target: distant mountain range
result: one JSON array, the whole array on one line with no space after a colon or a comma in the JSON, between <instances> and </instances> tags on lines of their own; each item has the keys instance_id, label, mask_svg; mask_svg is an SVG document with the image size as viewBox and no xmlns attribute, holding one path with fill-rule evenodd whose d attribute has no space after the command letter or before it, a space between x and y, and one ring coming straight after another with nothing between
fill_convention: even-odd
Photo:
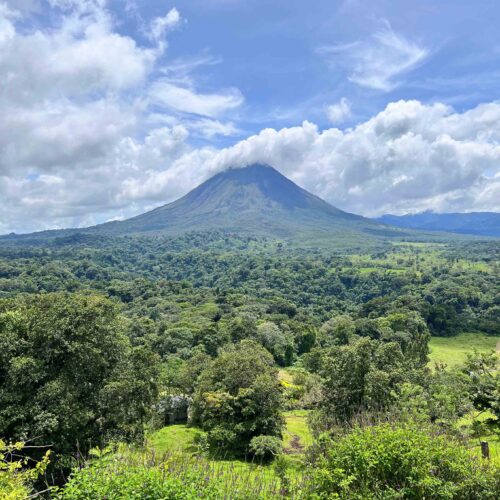
<instances>
[{"instance_id":1,"label":"distant mountain range","mask_svg":"<svg viewBox=\"0 0 500 500\"><path fill-rule=\"evenodd\" d=\"M387 214L375 219L378 222L403 228L408 228L427 231L443 231L471 235L500 237L500 213L490 212L450 213L441 213L424 212L420 213L404 215L400 216Z\"/></svg>"},{"instance_id":2,"label":"distant mountain range","mask_svg":"<svg viewBox=\"0 0 500 500\"><path fill-rule=\"evenodd\" d=\"M179 235L194 231L221 230L225 232L294 240L312 246L324 241L337 247L367 246L388 239L435 239L437 235L389 226L385 220L377 221L342 211L303 189L270 166L256 164L242 168L229 169L215 175L176 201L124 221L115 221L87 228L46 231L24 235L8 235L0 238L0 242L32 242L74 235L118 236L131 235Z\"/></svg>"}]
</instances>

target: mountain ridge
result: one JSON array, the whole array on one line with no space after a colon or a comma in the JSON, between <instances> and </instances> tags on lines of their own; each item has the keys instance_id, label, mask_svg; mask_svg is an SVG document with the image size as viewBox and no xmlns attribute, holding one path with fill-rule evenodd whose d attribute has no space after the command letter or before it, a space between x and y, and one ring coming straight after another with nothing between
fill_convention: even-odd
<instances>
[{"instance_id":1,"label":"mountain ridge","mask_svg":"<svg viewBox=\"0 0 500 500\"><path fill-rule=\"evenodd\" d=\"M487 236L500 237L500 213L494 212L471 212L465 213L453 212L445 213L422 212L414 214L398 215L386 214L380 217L373 219L381 223L403 228L428 231L443 231L461 234L468 234L478 236Z\"/></svg>"}]
</instances>

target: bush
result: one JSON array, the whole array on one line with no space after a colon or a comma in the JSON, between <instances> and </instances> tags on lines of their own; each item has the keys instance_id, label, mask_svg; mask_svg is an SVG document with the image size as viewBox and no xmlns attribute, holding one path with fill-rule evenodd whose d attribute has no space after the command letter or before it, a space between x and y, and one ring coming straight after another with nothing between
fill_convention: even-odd
<instances>
[{"instance_id":1,"label":"bush","mask_svg":"<svg viewBox=\"0 0 500 500\"><path fill-rule=\"evenodd\" d=\"M472 500L480 498L484 500L497 498L500 487L499 469L474 458L466 447L449 436L435 436L411 426L395 427L385 424L377 426L356 429L349 434L335 441L325 437L312 453L313 466L308 484L308 495L318 498L335 498L364 499L368 498L401 499L449 499Z\"/></svg>"},{"instance_id":2,"label":"bush","mask_svg":"<svg viewBox=\"0 0 500 500\"><path fill-rule=\"evenodd\" d=\"M120 499L134 500L155 499L172 500L176 499L191 500L203 498L208 500L224 498L239 500L253 500L275 498L279 497L278 486L265 480L263 473L249 474L232 467L182 455L167 455L159 462L155 461L153 454L132 452L124 447L117 451L100 452L98 457L81 469L75 469L68 482L54 497L60 500Z\"/></svg>"},{"instance_id":3,"label":"bush","mask_svg":"<svg viewBox=\"0 0 500 500\"><path fill-rule=\"evenodd\" d=\"M256 457L263 460L268 460L273 458L277 456L282 453L283 446L281 440L273 436L260 435L253 438L252 439L249 446L250 453Z\"/></svg>"},{"instance_id":4,"label":"bush","mask_svg":"<svg viewBox=\"0 0 500 500\"><path fill-rule=\"evenodd\" d=\"M29 498L31 491L31 485L39 476L45 472L49 459L49 451L46 452L42 460L33 467L27 468L29 458L22 458L22 455L24 447L23 443L16 443L12 445L7 445L4 441L0 439L0 500L20 500ZM14 461L13 457L20 457Z\"/></svg>"}]
</instances>

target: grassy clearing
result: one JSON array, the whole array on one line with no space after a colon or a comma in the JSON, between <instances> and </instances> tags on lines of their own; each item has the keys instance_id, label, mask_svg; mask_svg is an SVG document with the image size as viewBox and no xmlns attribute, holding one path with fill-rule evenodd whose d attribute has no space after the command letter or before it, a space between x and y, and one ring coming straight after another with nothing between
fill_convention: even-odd
<instances>
[{"instance_id":1,"label":"grassy clearing","mask_svg":"<svg viewBox=\"0 0 500 500\"><path fill-rule=\"evenodd\" d=\"M149 436L145 447L150 449L159 457L176 453L192 456L196 454L198 450L196 444L197 437L201 434L201 430L181 424L164 427ZM283 444L288 463L291 468L298 470L302 468L301 459L306 447L312 443L312 437L307 425L307 410L293 410L285 413L286 428L283 437ZM232 477L243 477L253 481L263 481L270 486L277 480L273 466L240 460L224 459L210 459L208 461L214 469L222 474Z\"/></svg>"},{"instance_id":2,"label":"grassy clearing","mask_svg":"<svg viewBox=\"0 0 500 500\"><path fill-rule=\"evenodd\" d=\"M177 424L164 427L150 435L147 440L147 447L153 449L157 454L161 454L178 452L192 454L197 452L196 440L200 436L201 432L199 429L181 424ZM312 436L307 425L308 410L293 410L284 413L286 427L283 436L283 445L285 449L289 449L296 453L303 450L312 443ZM232 463L235 461L227 461Z\"/></svg>"},{"instance_id":3,"label":"grassy clearing","mask_svg":"<svg viewBox=\"0 0 500 500\"><path fill-rule=\"evenodd\" d=\"M453 367L461 364L466 360L467 354L472 353L475 349L480 352L487 352L496 349L497 344L500 340L500 337L490 336L480 333L464 333L454 337L432 337L429 344L430 350L430 362L432 366L436 362L444 363L449 367Z\"/></svg>"},{"instance_id":4,"label":"grassy clearing","mask_svg":"<svg viewBox=\"0 0 500 500\"><path fill-rule=\"evenodd\" d=\"M176 452L182 452L191 454L197 452L196 439L202 433L199 429L192 427L188 427L182 423L165 427L150 435L147 440L147 446L153 449L160 454Z\"/></svg>"},{"instance_id":5,"label":"grassy clearing","mask_svg":"<svg viewBox=\"0 0 500 500\"><path fill-rule=\"evenodd\" d=\"M201 430L181 424L176 424L165 427L150 435L147 440L146 448L154 452L154 455L160 458L163 456L176 456L179 461L183 457L181 456L194 458L198 451L196 444L197 437L201 434ZM267 465L263 465L242 460L232 459L215 459L205 459L210 468L211 473L217 476L223 475L226 478L238 478L238 480L251 481L264 481L268 486L277 480L273 468Z\"/></svg>"}]
</instances>

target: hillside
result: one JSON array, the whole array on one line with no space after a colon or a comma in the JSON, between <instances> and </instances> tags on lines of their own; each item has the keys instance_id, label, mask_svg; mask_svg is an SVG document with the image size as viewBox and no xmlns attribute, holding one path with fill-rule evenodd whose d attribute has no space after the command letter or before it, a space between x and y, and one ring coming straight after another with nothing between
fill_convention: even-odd
<instances>
[{"instance_id":1,"label":"hillside","mask_svg":"<svg viewBox=\"0 0 500 500\"><path fill-rule=\"evenodd\" d=\"M416 214L409 214L400 216L387 214L380 217L375 220L381 223L404 228L429 231L441 231L482 236L487 236L500 237L500 213L490 212L450 213L441 213L424 212Z\"/></svg>"}]
</instances>

